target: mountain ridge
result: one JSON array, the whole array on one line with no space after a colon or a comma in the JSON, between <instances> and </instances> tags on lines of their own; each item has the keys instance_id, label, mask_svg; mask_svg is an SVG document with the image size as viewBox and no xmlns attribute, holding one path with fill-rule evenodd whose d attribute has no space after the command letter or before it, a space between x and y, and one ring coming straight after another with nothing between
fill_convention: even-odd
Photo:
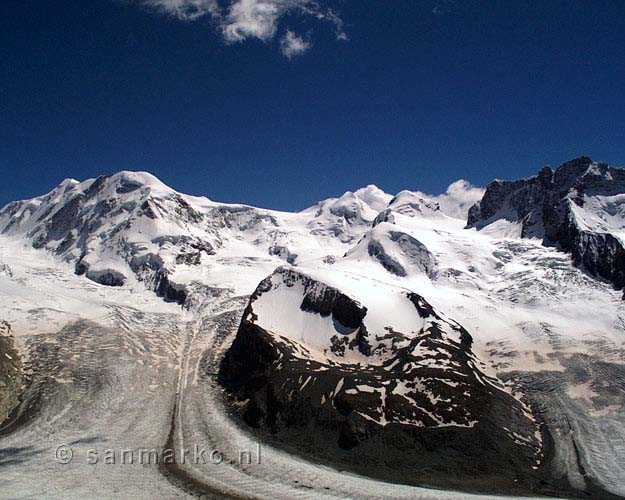
<instances>
[{"instance_id":1,"label":"mountain ridge","mask_svg":"<svg viewBox=\"0 0 625 500\"><path fill-rule=\"evenodd\" d=\"M486 190L461 195L464 183L438 197L407 190L392 196L372 186L324 200L304 211L292 213L218 202L178 193L147 174L124 172L79 183L68 179L44 196L9 204L0 211L0 292L4 294L4 312L17 335L55 323L61 332L70 317L95 321L74 288L87 291L98 321L138 297L145 308L174 310L201 323L217 324L220 311L241 307L236 329L217 332L219 350L201 356L225 355L220 386L229 393L231 414L266 437L279 437L311 456L347 469L375 475L374 464L387 455L401 465L409 457L416 484L444 486L455 469L476 480L465 488L490 492L491 484L506 485L519 494L564 492L581 497L587 489L623 495L624 455L610 444L615 436L625 438L621 412L625 399L617 386L625 356L623 294L575 256L576 247L550 242L545 236L567 234L572 228L589 241L605 229L618 240L623 221L620 172L583 157L554 172L546 169L529 180L492 182ZM614 272L621 272L620 261L606 259L595 244L580 247ZM195 384L215 376L216 364L200 365ZM482 197L467 219L454 217L470 198ZM395 466L386 468L381 479L403 482ZM42 260L34 270L18 252ZM41 294L37 280L48 276L47 292ZM173 304L152 304L153 292ZM303 427L311 431L304 442L295 438ZM136 311L136 317L130 331L147 318ZM431 458L437 467L420 473ZM360 451L372 462L363 468ZM488 480L481 480L477 469L488 472ZM411 442L424 454L415 458ZM80 321L65 334L80 330ZM44 303L33 308L32 297ZM471 455L476 449L487 458Z\"/></svg>"},{"instance_id":2,"label":"mountain ridge","mask_svg":"<svg viewBox=\"0 0 625 500\"><path fill-rule=\"evenodd\" d=\"M563 164L554 171L549 167L544 167L537 176L515 181L494 181L488 185L482 200L470 208L466 227L482 229L496 221L503 219L521 226L521 237L533 237L541 239L548 245L556 245L572 255L574 263L594 276L608 280L621 289L625 284L625 170L595 162L589 157L584 156Z\"/></svg>"}]
</instances>

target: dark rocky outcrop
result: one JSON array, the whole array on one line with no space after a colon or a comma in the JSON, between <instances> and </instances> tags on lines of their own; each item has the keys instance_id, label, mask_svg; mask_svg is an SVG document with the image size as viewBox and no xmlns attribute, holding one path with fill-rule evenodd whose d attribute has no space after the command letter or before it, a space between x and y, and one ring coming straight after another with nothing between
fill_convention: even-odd
<instances>
[{"instance_id":1,"label":"dark rocky outcrop","mask_svg":"<svg viewBox=\"0 0 625 500\"><path fill-rule=\"evenodd\" d=\"M297 254L290 251L286 246L281 245L277 245L273 244L268 250L269 255L279 256L280 258L285 260L288 264L295 264L298 256Z\"/></svg>"},{"instance_id":2,"label":"dark rocky outcrop","mask_svg":"<svg viewBox=\"0 0 625 500\"><path fill-rule=\"evenodd\" d=\"M171 282L166 272L162 271L156 275L155 288L156 294L169 302L174 302L184 306L187 298L186 286L182 285L176 285Z\"/></svg>"},{"instance_id":3,"label":"dark rocky outcrop","mask_svg":"<svg viewBox=\"0 0 625 500\"><path fill-rule=\"evenodd\" d=\"M86 277L97 283L102 285L116 287L123 286L126 281L125 275L118 271L114 270L107 269L105 270L93 271L89 270L85 272Z\"/></svg>"},{"instance_id":4,"label":"dark rocky outcrop","mask_svg":"<svg viewBox=\"0 0 625 500\"><path fill-rule=\"evenodd\" d=\"M406 270L399 261L388 253L381 242L374 238L369 238L367 245L367 250L369 255L377 260L387 271L400 277L404 277L408 275Z\"/></svg>"},{"instance_id":5,"label":"dark rocky outcrop","mask_svg":"<svg viewBox=\"0 0 625 500\"><path fill-rule=\"evenodd\" d=\"M307 292L304 296L300 308L305 311L317 313L324 317L330 316L344 326L351 329L355 329L362 326L362 321L367 313L367 309L335 288L331 287L322 287L321 291L316 290Z\"/></svg>"},{"instance_id":6,"label":"dark rocky outcrop","mask_svg":"<svg viewBox=\"0 0 625 500\"><path fill-rule=\"evenodd\" d=\"M435 258L425 245L413 237L401 231L389 231L389 236L392 241L397 244L403 255L407 258L409 262L417 267L426 274L431 274L435 269L437 264Z\"/></svg>"}]
</instances>

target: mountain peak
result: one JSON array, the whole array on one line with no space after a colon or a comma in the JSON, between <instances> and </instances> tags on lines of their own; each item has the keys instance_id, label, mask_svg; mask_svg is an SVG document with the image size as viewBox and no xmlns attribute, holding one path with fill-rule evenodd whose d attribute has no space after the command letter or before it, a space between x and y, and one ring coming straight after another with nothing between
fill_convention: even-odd
<instances>
[{"instance_id":1,"label":"mountain peak","mask_svg":"<svg viewBox=\"0 0 625 500\"><path fill-rule=\"evenodd\" d=\"M147 187L174 191L172 189L151 173L144 171L135 171L123 170L109 176L110 181L119 181L129 183L136 183Z\"/></svg>"},{"instance_id":2,"label":"mountain peak","mask_svg":"<svg viewBox=\"0 0 625 500\"><path fill-rule=\"evenodd\" d=\"M89 179L77 185L77 188L87 196L91 196L97 193L100 196L107 196L124 195L139 190L143 192L160 192L175 193L175 191L161 181L156 176L144 171L120 171L113 174L100 176L96 178Z\"/></svg>"},{"instance_id":3,"label":"mountain peak","mask_svg":"<svg viewBox=\"0 0 625 500\"><path fill-rule=\"evenodd\" d=\"M393 197L392 195L386 193L375 185L370 184L355 191L347 191L337 198L328 198L305 210L302 212L314 211L316 214L316 218L336 218L347 221L350 225L363 223L368 224L372 222L380 212L386 209Z\"/></svg>"},{"instance_id":4,"label":"mountain peak","mask_svg":"<svg viewBox=\"0 0 625 500\"><path fill-rule=\"evenodd\" d=\"M625 240L622 235L625 224L625 215L621 208L625 203L625 169L611 167L604 163L596 163L589 157L583 156L564 163L553 172L550 167L544 167L537 176L514 181L500 181L489 184L483 198L470 209L467 226L482 229L497 222L508 222L504 226L517 228L520 237L532 237L541 239L548 244L555 245L572 254L574 263L593 275L606 279L620 288L625 286Z\"/></svg>"}]
</instances>

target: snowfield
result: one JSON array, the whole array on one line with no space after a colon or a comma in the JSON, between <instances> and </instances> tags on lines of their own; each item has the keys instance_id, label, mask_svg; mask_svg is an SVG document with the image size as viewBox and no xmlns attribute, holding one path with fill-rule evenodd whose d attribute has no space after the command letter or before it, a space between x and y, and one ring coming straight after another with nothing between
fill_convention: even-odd
<instances>
[{"instance_id":1,"label":"snowfield","mask_svg":"<svg viewBox=\"0 0 625 500\"><path fill-rule=\"evenodd\" d=\"M492 188L467 229L465 189L473 197L482 194L467 184L457 184L440 198L406 190L393 197L371 186L324 201L302 212L290 213L222 203L175 192L147 173L126 172L82 182L65 180L48 195L10 204L0 211L0 321L10 325L11 351L0 348L0 389L8 386L19 405L0 414L0 498L9 498L309 498L488 498L484 495L398 484L334 469L334 464L282 447L243 423L219 379L220 366L246 319L312 368L291 382L303 394L313 394L321 407L356 398L367 402L361 416L381 426L394 420L414 427L471 429L480 419L440 417L453 405L440 384L460 398L461 376L441 374L470 370L488 390L508 395L524 423L500 428L513 447L538 449L531 467L553 479L543 494L614 498L625 496L625 310L622 290L613 285L621 272L618 248L600 235L609 234L622 243L625 223L618 169L586 164L577 177L584 180L584 195L569 192L570 220L583 236L570 248L547 241L551 218L518 207L542 193L533 183ZM88 464L88 450L191 449L196 446L221 453L223 464L198 464L177 459L175 464ZM332 393L321 389L321 370L392 372L400 366L407 370L428 370L437 386L420 375L408 384L397 378L332 378ZM442 337L409 353L419 361L410 369L407 357L393 358L434 321L445 326ZM590 254L610 257L611 275L587 265ZM18 364L2 370L16 356L21 362L21 395L8 382ZM416 408L411 421L402 413L389 413L401 396ZM344 310L324 311L327 292L359 320L352 322ZM54 455L59 445L69 445L74 453L70 464L61 464ZM433 312L422 312L409 298L411 293L424 299ZM459 370L454 353L462 346L469 349ZM465 342L456 325L470 334L471 344ZM240 461L241 452L249 451L254 461ZM583 243L583 259L576 262L575 252ZM396 335L392 350L384 335ZM528 198L518 190L536 190ZM248 402L239 400L242 415Z\"/></svg>"}]
</instances>

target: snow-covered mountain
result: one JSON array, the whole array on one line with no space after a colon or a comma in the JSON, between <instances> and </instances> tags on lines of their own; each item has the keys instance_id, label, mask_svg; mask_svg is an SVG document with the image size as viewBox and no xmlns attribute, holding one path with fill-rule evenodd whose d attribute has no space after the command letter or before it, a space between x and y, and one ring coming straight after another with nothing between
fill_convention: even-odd
<instances>
[{"instance_id":1,"label":"snow-covered mountain","mask_svg":"<svg viewBox=\"0 0 625 500\"><path fill-rule=\"evenodd\" d=\"M107 340L119 319L127 332L161 329L152 318L161 308L168 324L184 324L192 334L180 343L178 372L189 370L188 353L198 362L173 391L177 416L185 389L202 401L217 374L229 411L269 442L331 465L395 482L497 493L606 497L625 494L625 451L617 442L625 438L625 305L621 299L625 273L623 247L625 171L581 157L530 179L492 182L466 217L467 207L482 191L459 181L443 195L431 196L412 190L392 196L371 185L292 214L179 194L147 173L125 172L80 182L68 179L44 196L9 204L0 211L0 319L9 323L17 346L0 330L0 355L9 354L0 363L0 377L21 380L24 365L76 344L72 336L106 326ZM150 349L170 351L172 339L148 333ZM40 334L57 328L63 342L42 348ZM131 333L128 356L145 355L140 334ZM82 353L61 363L56 353L49 366L81 365ZM39 401L40 385L25 394L22 401ZM140 361L168 372L161 353L157 361ZM14 383L5 401L18 401ZM349 497L353 483L335 492ZM90 320L90 327L75 326L73 320ZM210 335L201 332L208 325L218 325ZM172 303L152 302L153 293ZM188 431L196 437L211 427ZM71 380L69 367L59 379ZM131 301L136 310L123 312ZM247 481L256 473L245 470Z\"/></svg>"},{"instance_id":2,"label":"snow-covered mountain","mask_svg":"<svg viewBox=\"0 0 625 500\"><path fill-rule=\"evenodd\" d=\"M348 243L363 234L390 196L373 186L326 201L299 214L284 213L245 206L215 203L207 199L183 195L166 186L150 174L139 172L122 172L81 182L66 180L48 194L29 200L11 203L0 211L0 233L25 238L36 248L45 249L74 265L77 273L103 285L122 286L130 279L140 280L166 298L183 303L187 296L186 289L193 281L198 269L206 269L221 261L227 268L229 259L254 261L258 259L270 262L271 269L283 261L294 264L299 261L323 258L333 259L346 251Z\"/></svg>"},{"instance_id":3,"label":"snow-covered mountain","mask_svg":"<svg viewBox=\"0 0 625 500\"><path fill-rule=\"evenodd\" d=\"M503 219L518 227L518 236L540 238L548 245L556 245L573 255L574 262L592 274L610 281L621 289L625 283L625 170L611 167L604 163L597 163L585 156L564 164L555 171L546 166L536 177L515 181L495 181L488 186L484 198L469 210L468 227L484 228Z\"/></svg>"}]
</instances>

